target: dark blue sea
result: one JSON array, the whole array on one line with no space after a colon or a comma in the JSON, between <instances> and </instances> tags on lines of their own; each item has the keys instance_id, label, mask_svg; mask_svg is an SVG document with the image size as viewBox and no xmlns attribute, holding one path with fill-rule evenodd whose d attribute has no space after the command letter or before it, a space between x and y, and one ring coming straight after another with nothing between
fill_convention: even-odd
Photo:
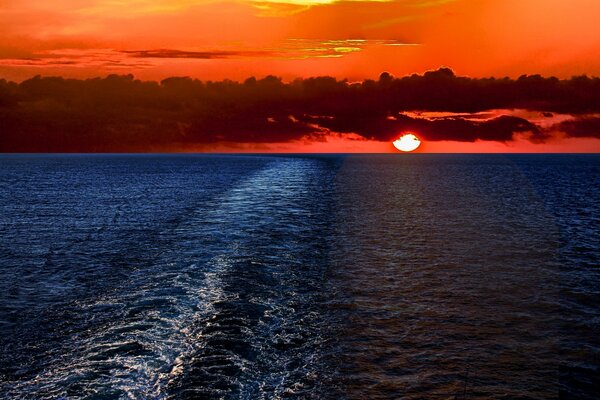
<instances>
[{"instance_id":1,"label":"dark blue sea","mask_svg":"<svg viewBox=\"0 0 600 400\"><path fill-rule=\"evenodd\" d=\"M600 399L600 155L418 155L0 155L0 399Z\"/></svg>"}]
</instances>

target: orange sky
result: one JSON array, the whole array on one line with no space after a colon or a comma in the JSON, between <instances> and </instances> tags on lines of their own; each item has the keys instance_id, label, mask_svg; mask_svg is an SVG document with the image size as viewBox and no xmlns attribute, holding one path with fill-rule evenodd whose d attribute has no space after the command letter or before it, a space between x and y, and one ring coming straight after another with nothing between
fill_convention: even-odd
<instances>
[{"instance_id":1,"label":"orange sky","mask_svg":"<svg viewBox=\"0 0 600 400\"><path fill-rule=\"evenodd\" d=\"M600 152L600 140L591 138L560 138L552 139L545 143L534 143L518 137L515 141L505 143L490 141L462 142L454 141L435 141L422 143L414 153L588 153ZM264 145L249 144L231 145L215 145L180 150L187 152L197 152L250 153L263 152L286 153L394 153L398 152L390 142L383 142L367 140L345 139L330 136L326 142L318 141L304 141Z\"/></svg>"},{"instance_id":2,"label":"orange sky","mask_svg":"<svg viewBox=\"0 0 600 400\"><path fill-rule=\"evenodd\" d=\"M600 75L600 2L595 0L424 0L371 1L287 0L264 1L119 0L5 0L0 2L0 74L9 79L22 79L37 73L83 76L126 70L140 77L155 79L176 74L190 75L209 79L242 78L252 75L273 74L289 78L324 74L357 79L376 76L384 70L399 75L450 66L459 74L474 76L517 76L524 73L537 73L567 77L576 74ZM119 51L158 49L209 52L232 52L224 58L135 58Z\"/></svg>"},{"instance_id":3,"label":"orange sky","mask_svg":"<svg viewBox=\"0 0 600 400\"><path fill-rule=\"evenodd\" d=\"M460 76L516 76L536 73L564 78L581 74L600 76L600 0L407 0L385 1L277 0L256 1L180 0L0 0L0 77L20 81L36 74L84 77L129 72L142 79L161 79L168 76L183 75L215 80L226 78L239 80L251 76L277 75L287 80L297 77L327 75L354 80L377 77L384 70L397 76L449 66Z\"/></svg>"}]
</instances>

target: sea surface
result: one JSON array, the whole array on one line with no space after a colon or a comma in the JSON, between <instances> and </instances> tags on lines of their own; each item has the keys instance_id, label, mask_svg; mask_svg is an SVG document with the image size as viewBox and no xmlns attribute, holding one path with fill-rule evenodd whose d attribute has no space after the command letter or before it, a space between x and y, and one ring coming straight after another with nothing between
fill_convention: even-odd
<instances>
[{"instance_id":1,"label":"sea surface","mask_svg":"<svg viewBox=\"0 0 600 400\"><path fill-rule=\"evenodd\" d=\"M0 399L600 399L600 155L422 155L0 155Z\"/></svg>"}]
</instances>

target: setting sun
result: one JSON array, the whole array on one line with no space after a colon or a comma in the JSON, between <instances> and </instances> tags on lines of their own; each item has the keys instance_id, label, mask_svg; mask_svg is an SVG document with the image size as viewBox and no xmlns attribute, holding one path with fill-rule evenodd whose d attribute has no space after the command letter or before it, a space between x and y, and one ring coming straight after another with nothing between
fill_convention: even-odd
<instances>
[{"instance_id":1,"label":"setting sun","mask_svg":"<svg viewBox=\"0 0 600 400\"><path fill-rule=\"evenodd\" d=\"M419 138L411 133L407 133L409 134L405 134L393 142L393 145L399 150L405 152L410 152L416 150L420 146L421 142Z\"/></svg>"},{"instance_id":2,"label":"setting sun","mask_svg":"<svg viewBox=\"0 0 600 400\"><path fill-rule=\"evenodd\" d=\"M600 399L600 319L600 57L599 0L0 0L0 227L0 399L100 398L109 399L262 398L435 399L536 398Z\"/></svg>"}]
</instances>

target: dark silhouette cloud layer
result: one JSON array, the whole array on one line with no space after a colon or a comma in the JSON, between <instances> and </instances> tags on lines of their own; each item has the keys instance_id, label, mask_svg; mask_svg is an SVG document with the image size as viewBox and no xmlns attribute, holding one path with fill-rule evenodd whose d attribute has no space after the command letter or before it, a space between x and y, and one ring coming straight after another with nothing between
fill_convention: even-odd
<instances>
[{"instance_id":1,"label":"dark silhouette cloud layer","mask_svg":"<svg viewBox=\"0 0 600 400\"><path fill-rule=\"evenodd\" d=\"M562 80L534 75L516 79L500 78L475 79L455 76L451 70L445 68L419 75L395 78L384 72L379 79L355 83L324 77L301 79L286 83L272 76L261 79L250 78L241 83L231 81L207 82L184 77L167 78L161 82L139 81L130 75L80 80L38 76L20 83L0 80L0 152L132 151L170 151L217 143L280 143L303 139L324 140L331 134L358 134L366 139L391 140L404 130L414 131L426 141L449 140L471 142L478 140L511 141L515 134L523 134L534 142L540 142L557 133L571 137L600 138L600 79L583 76ZM567 120L545 127L533 120L497 111L511 109L535 111L542 118L553 118L554 114L569 115ZM410 111L445 112L442 116L427 118ZM470 114L493 111L473 118Z\"/></svg>"}]
</instances>

